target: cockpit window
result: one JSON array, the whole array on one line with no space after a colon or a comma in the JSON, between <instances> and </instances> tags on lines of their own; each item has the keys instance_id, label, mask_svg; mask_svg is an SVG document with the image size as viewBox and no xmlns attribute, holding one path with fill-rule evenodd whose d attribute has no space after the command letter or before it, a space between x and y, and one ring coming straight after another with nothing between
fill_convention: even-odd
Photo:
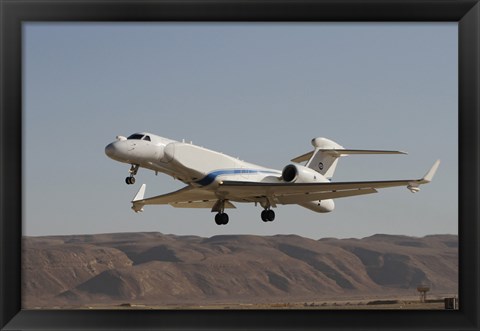
<instances>
[{"instance_id":1,"label":"cockpit window","mask_svg":"<svg viewBox=\"0 0 480 331\"><path fill-rule=\"evenodd\" d=\"M146 135L143 139L143 140L150 141L151 141L150 136Z\"/></svg>"},{"instance_id":2,"label":"cockpit window","mask_svg":"<svg viewBox=\"0 0 480 331\"><path fill-rule=\"evenodd\" d=\"M130 135L127 139L131 139L140 140L142 139L144 135L142 134L134 134Z\"/></svg>"}]
</instances>

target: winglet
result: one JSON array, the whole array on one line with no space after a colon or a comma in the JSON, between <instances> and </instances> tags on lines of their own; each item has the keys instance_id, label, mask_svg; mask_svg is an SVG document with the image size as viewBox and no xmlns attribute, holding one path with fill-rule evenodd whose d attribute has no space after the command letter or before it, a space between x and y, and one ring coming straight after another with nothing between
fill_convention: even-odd
<instances>
[{"instance_id":1,"label":"winglet","mask_svg":"<svg viewBox=\"0 0 480 331\"><path fill-rule=\"evenodd\" d=\"M143 200L146 188L146 184L142 184L142 185L132 201L133 202L140 201L138 200Z\"/></svg>"},{"instance_id":2,"label":"winglet","mask_svg":"<svg viewBox=\"0 0 480 331\"><path fill-rule=\"evenodd\" d=\"M427 183L431 182L439 166L440 162L440 160L437 160L430 169L421 180L422 183Z\"/></svg>"},{"instance_id":3,"label":"winglet","mask_svg":"<svg viewBox=\"0 0 480 331\"><path fill-rule=\"evenodd\" d=\"M146 184L142 184L142 185L139 190L135 196L132 201L133 204L131 208L136 212L142 212L143 210L144 203L139 202L143 200L146 188Z\"/></svg>"},{"instance_id":4,"label":"winglet","mask_svg":"<svg viewBox=\"0 0 480 331\"><path fill-rule=\"evenodd\" d=\"M431 182L439 166L441 160L437 160L425 175L424 177L418 180L412 181L408 183L410 184L406 187L413 193L415 193L420 190L419 185L422 184L426 184Z\"/></svg>"}]
</instances>

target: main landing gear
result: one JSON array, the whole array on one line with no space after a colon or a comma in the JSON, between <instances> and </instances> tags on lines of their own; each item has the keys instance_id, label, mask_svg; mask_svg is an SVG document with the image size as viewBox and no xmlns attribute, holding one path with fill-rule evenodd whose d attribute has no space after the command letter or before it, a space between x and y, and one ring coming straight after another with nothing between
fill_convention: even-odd
<instances>
[{"instance_id":1,"label":"main landing gear","mask_svg":"<svg viewBox=\"0 0 480 331\"><path fill-rule=\"evenodd\" d=\"M125 181L127 185L131 185L135 183L135 178L133 177L137 174L139 167L139 165L132 164L130 170L129 169L130 176L128 177L126 177Z\"/></svg>"},{"instance_id":2,"label":"main landing gear","mask_svg":"<svg viewBox=\"0 0 480 331\"><path fill-rule=\"evenodd\" d=\"M217 225L224 225L228 224L229 219L228 214L227 214L223 212L220 212L215 215L215 221Z\"/></svg>"},{"instance_id":3,"label":"main landing gear","mask_svg":"<svg viewBox=\"0 0 480 331\"><path fill-rule=\"evenodd\" d=\"M261 218L263 222L272 222L275 218L275 212L272 210L270 209L266 209L261 212Z\"/></svg>"},{"instance_id":4,"label":"main landing gear","mask_svg":"<svg viewBox=\"0 0 480 331\"><path fill-rule=\"evenodd\" d=\"M212 208L212 212L218 212L215 216L215 223L218 225L224 225L228 224L229 220L229 215L224 212L225 206L225 202L228 200L220 199L219 198ZM261 206L265 209L261 212L261 219L265 222L270 222L274 221L275 217L275 212L271 209L269 204L264 204Z\"/></svg>"},{"instance_id":5,"label":"main landing gear","mask_svg":"<svg viewBox=\"0 0 480 331\"><path fill-rule=\"evenodd\" d=\"M223 199L219 199L212 208L212 212L218 211L216 212L218 212L215 216L215 223L218 225L224 225L228 224L229 219L228 214L224 213L225 205L225 200Z\"/></svg>"}]
</instances>

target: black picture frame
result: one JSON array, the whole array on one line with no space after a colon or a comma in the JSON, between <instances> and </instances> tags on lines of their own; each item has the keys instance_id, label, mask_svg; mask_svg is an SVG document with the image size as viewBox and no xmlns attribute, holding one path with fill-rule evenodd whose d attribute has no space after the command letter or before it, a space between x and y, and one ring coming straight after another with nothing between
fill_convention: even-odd
<instances>
[{"instance_id":1,"label":"black picture frame","mask_svg":"<svg viewBox=\"0 0 480 331\"><path fill-rule=\"evenodd\" d=\"M245 0L210 1L206 0L131 0L117 1L95 0L32 0L28 1L0 0L1 28L1 46L0 179L0 237L0 326L2 330L79 329L91 330L110 329L132 330L137 329L274 329L279 330L302 329L418 329L453 330L480 330L479 254L479 168L480 28L480 6L478 1L466 0L356 0L298 0L249 1ZM22 23L30 21L271 21L362 21L388 22L451 21L459 23L459 278L459 293L460 309L453 311L388 311L340 310L336 311L308 310L233 310L211 311L188 310L184 311L170 310L165 311L137 310L120 311L110 310L93 311L45 310L21 310L21 250L22 214Z\"/></svg>"}]
</instances>

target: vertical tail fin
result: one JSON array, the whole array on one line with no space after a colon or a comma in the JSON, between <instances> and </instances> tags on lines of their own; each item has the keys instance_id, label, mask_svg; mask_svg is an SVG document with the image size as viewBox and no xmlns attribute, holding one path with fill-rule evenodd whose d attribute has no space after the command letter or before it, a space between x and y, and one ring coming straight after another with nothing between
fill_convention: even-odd
<instances>
[{"instance_id":1,"label":"vertical tail fin","mask_svg":"<svg viewBox=\"0 0 480 331\"><path fill-rule=\"evenodd\" d=\"M311 157L306 164L306 167L310 168L318 172L327 178L332 178L338 162L338 158L342 155L337 152L333 153L331 151L344 150L342 146L333 141L326 138L318 137L320 138L314 138L311 142L315 149Z\"/></svg>"},{"instance_id":2,"label":"vertical tail fin","mask_svg":"<svg viewBox=\"0 0 480 331\"><path fill-rule=\"evenodd\" d=\"M319 137L311 140L314 147L314 151L305 154L291 160L294 162L300 162L307 161L306 166L318 172L327 178L332 178L338 162L339 157L355 154L407 154L401 151L381 150L362 150L346 149L332 140L325 138Z\"/></svg>"}]
</instances>

